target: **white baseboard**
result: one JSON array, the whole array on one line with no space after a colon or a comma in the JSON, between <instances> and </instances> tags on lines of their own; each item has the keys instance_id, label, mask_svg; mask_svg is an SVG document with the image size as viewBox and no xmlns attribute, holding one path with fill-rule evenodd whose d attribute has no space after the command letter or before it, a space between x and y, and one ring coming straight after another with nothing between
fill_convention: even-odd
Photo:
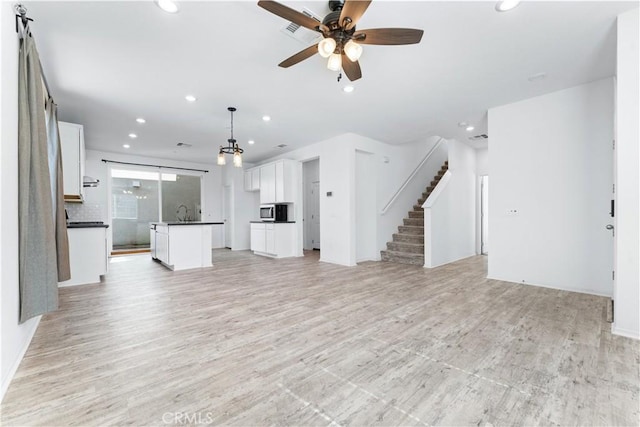
<instances>
[{"instance_id":1,"label":"white baseboard","mask_svg":"<svg viewBox=\"0 0 640 427\"><path fill-rule=\"evenodd\" d=\"M554 286L552 285L541 284L526 282L519 281L515 281L511 279L492 276L487 275L487 279L502 281L511 283L516 284L532 286L558 290L563 291L579 293L598 296L611 298L613 296L610 294L606 294L591 290L574 288Z\"/></svg>"},{"instance_id":2,"label":"white baseboard","mask_svg":"<svg viewBox=\"0 0 640 427\"><path fill-rule=\"evenodd\" d=\"M638 331L629 330L621 328L616 328L615 325L612 325L612 334L621 336L637 340L640 340L640 335Z\"/></svg>"},{"instance_id":3,"label":"white baseboard","mask_svg":"<svg viewBox=\"0 0 640 427\"><path fill-rule=\"evenodd\" d=\"M15 361L13 363L11 368L5 378L2 379L2 383L0 387L0 403L2 401L16 372L17 372L19 366L26 353L38 327L42 316L38 316L32 328L28 333L28 338Z\"/></svg>"},{"instance_id":4,"label":"white baseboard","mask_svg":"<svg viewBox=\"0 0 640 427\"><path fill-rule=\"evenodd\" d=\"M458 258L450 260L446 262L440 264L429 266L428 267L426 260L426 256L425 259L425 263L423 267L426 268L434 268L442 266L459 261L465 259L476 256L478 256L474 253L470 254L464 255Z\"/></svg>"}]
</instances>

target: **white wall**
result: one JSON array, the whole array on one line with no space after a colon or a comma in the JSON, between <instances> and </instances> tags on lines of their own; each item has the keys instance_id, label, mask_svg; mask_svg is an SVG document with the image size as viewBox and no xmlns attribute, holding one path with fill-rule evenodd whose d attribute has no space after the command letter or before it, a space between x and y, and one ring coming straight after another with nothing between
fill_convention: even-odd
<instances>
[{"instance_id":1,"label":"white wall","mask_svg":"<svg viewBox=\"0 0 640 427\"><path fill-rule=\"evenodd\" d=\"M489 200L491 241L491 252L489 256L489 278L603 295L612 295L612 234L604 228L611 220L608 214L612 191L613 81L609 78L488 110L489 118L491 187ZM508 210L517 210L517 215L508 215Z\"/></svg>"},{"instance_id":2,"label":"white wall","mask_svg":"<svg viewBox=\"0 0 640 427\"><path fill-rule=\"evenodd\" d=\"M640 178L638 168L640 158L639 151L639 101L638 97L640 76L639 67L639 12L637 8L618 16L617 86L616 107L617 128L616 133L617 148L616 153L616 191L617 215L615 220L617 261L615 266L616 278L614 297L615 303L615 319L612 329L613 333L632 337L640 338L640 252L639 210Z\"/></svg>"},{"instance_id":3,"label":"white wall","mask_svg":"<svg viewBox=\"0 0 640 427\"><path fill-rule=\"evenodd\" d=\"M356 216L355 220L356 232L356 262L369 261L376 261L379 257L379 251L377 251L377 220L378 216L376 195L377 191L376 185L372 185L371 179L375 174L375 159L374 154L356 150L355 175L355 188L356 206L355 210Z\"/></svg>"},{"instance_id":4,"label":"white wall","mask_svg":"<svg viewBox=\"0 0 640 427\"><path fill-rule=\"evenodd\" d=\"M2 196L0 200L0 361L0 401L4 395L14 374L27 349L40 320L40 316L33 318L22 324L18 324L19 314L18 249L18 218L17 214L18 198L18 170L17 143L18 113L17 109L18 99L18 39L16 33L13 6L13 2L0 2L0 35L2 56L0 70L0 92L1 96L0 109L0 162L0 192Z\"/></svg>"},{"instance_id":5,"label":"white wall","mask_svg":"<svg viewBox=\"0 0 640 427\"><path fill-rule=\"evenodd\" d=\"M423 205L425 209L425 267L430 268L442 265L475 255L476 235L476 154L474 150L466 145L455 140L450 140L448 144L449 154L449 167L447 172L436 188Z\"/></svg>"},{"instance_id":6,"label":"white wall","mask_svg":"<svg viewBox=\"0 0 640 427\"><path fill-rule=\"evenodd\" d=\"M301 161L320 158L320 171L321 261L350 266L356 265L357 234L356 229L356 190L355 175L356 150L372 153L375 166L374 171L369 178L370 184L376 187L377 213L377 230L373 230L376 236L376 256L379 260L379 251L384 249L403 218L416 202L428 184L419 179L413 182L385 215L379 215L380 211L424 157L440 138L434 137L412 144L390 145L352 133L346 133L266 160L264 163L283 158ZM426 169L434 168L427 173L429 182L447 156L444 149L441 157L434 155L433 165L425 165ZM300 225L300 238L302 244L302 225ZM302 215L295 220L302 221ZM327 196L327 192L331 192L333 196Z\"/></svg>"}]
</instances>

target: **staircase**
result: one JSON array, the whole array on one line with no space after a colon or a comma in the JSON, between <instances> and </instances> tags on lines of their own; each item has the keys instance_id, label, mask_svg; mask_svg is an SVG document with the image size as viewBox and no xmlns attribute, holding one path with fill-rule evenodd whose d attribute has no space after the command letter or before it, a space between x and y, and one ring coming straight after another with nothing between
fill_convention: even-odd
<instances>
[{"instance_id":1,"label":"staircase","mask_svg":"<svg viewBox=\"0 0 640 427\"><path fill-rule=\"evenodd\" d=\"M398 233L393 234L393 240L387 243L387 250L381 251L382 262L384 261L424 266L424 213L422 205L429 196L442 177L448 169L448 161L445 161L440 170L423 193L421 197L408 213L408 217L403 219L403 225L398 226Z\"/></svg>"}]
</instances>

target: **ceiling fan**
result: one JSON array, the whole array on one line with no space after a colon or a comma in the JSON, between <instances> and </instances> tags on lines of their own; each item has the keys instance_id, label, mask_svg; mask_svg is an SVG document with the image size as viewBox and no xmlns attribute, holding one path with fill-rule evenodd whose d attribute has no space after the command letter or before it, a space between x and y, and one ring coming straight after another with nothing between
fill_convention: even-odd
<instances>
[{"instance_id":1,"label":"ceiling fan","mask_svg":"<svg viewBox=\"0 0 640 427\"><path fill-rule=\"evenodd\" d=\"M272 0L260 0L257 5L270 12L294 23L322 34L323 40L297 53L278 64L280 67L287 68L300 62L318 53L328 59L328 69L335 71L343 70L349 80L354 81L363 77L358 60L362 52L362 44L381 45L398 45L415 44L420 43L424 30L404 28L381 28L361 30L356 30L356 24L367 9L372 0L332 0L328 1L331 12L320 22L304 14Z\"/></svg>"}]
</instances>

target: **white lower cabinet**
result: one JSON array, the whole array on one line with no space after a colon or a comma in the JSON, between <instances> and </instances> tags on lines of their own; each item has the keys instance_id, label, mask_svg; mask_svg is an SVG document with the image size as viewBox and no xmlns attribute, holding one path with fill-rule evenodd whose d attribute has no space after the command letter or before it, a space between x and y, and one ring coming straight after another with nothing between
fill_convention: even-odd
<instances>
[{"instance_id":1,"label":"white lower cabinet","mask_svg":"<svg viewBox=\"0 0 640 427\"><path fill-rule=\"evenodd\" d=\"M295 256L295 223L251 223L251 249L256 254L278 258Z\"/></svg>"},{"instance_id":2,"label":"white lower cabinet","mask_svg":"<svg viewBox=\"0 0 640 427\"><path fill-rule=\"evenodd\" d=\"M155 227L155 248L151 253L152 258L161 261L163 265L174 271L178 270L209 267L212 266L212 255L211 251L212 235L212 223L198 223L195 222L187 224L178 224L154 223Z\"/></svg>"},{"instance_id":3,"label":"white lower cabinet","mask_svg":"<svg viewBox=\"0 0 640 427\"><path fill-rule=\"evenodd\" d=\"M69 280L57 283L61 287L96 283L100 283L102 275L106 274L108 270L107 239L106 238L106 227L84 227L82 228L68 228L69 254L71 277Z\"/></svg>"},{"instance_id":4,"label":"white lower cabinet","mask_svg":"<svg viewBox=\"0 0 640 427\"><path fill-rule=\"evenodd\" d=\"M266 237L265 228L266 224L260 224L252 223L251 226L250 239L251 237L251 250L255 252L266 252Z\"/></svg>"},{"instance_id":5,"label":"white lower cabinet","mask_svg":"<svg viewBox=\"0 0 640 427\"><path fill-rule=\"evenodd\" d=\"M157 226L155 236L155 258L159 260L168 265L172 265L169 258L169 236L168 227L163 227Z\"/></svg>"}]
</instances>

